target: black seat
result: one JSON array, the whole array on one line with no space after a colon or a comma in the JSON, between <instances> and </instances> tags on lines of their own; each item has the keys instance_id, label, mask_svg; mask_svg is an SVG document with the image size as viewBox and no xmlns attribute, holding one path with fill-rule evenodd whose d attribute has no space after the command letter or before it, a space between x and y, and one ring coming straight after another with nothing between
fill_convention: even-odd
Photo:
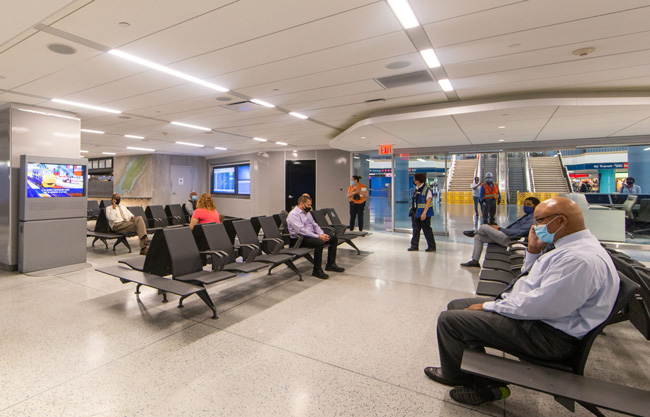
<instances>
[{"instance_id":1,"label":"black seat","mask_svg":"<svg viewBox=\"0 0 650 417\"><path fill-rule=\"evenodd\" d=\"M235 249L231 243L225 228L223 224L209 223L205 224L199 224L195 225L192 231L194 236L195 241L200 251L218 251L223 252L226 256L223 268L225 270L245 273L249 273L257 271L268 266L264 263L252 261L236 262L238 255L235 251Z\"/></svg>"},{"instance_id":2,"label":"black seat","mask_svg":"<svg viewBox=\"0 0 650 417\"><path fill-rule=\"evenodd\" d=\"M235 229L233 225L233 222L243 220L243 219L235 217L230 217L225 219L224 219L222 223L224 226L228 236L231 243L232 244L234 245L237 234Z\"/></svg>"},{"instance_id":3,"label":"black seat","mask_svg":"<svg viewBox=\"0 0 650 417\"><path fill-rule=\"evenodd\" d=\"M140 217L143 219L144 223L147 227L147 233L152 234L156 231L160 229L160 227L148 227L148 220L145 213L144 209L140 206L130 206L126 208L136 217Z\"/></svg>"},{"instance_id":4,"label":"black seat","mask_svg":"<svg viewBox=\"0 0 650 417\"><path fill-rule=\"evenodd\" d=\"M95 220L99 217L100 209L99 202L95 200L87 200L87 218L90 220Z\"/></svg>"},{"instance_id":5,"label":"black seat","mask_svg":"<svg viewBox=\"0 0 650 417\"><path fill-rule=\"evenodd\" d=\"M167 217L167 216L162 206L158 205L150 205L146 207L145 213L148 223L148 227L154 228L170 226Z\"/></svg>"},{"instance_id":6,"label":"black seat","mask_svg":"<svg viewBox=\"0 0 650 417\"><path fill-rule=\"evenodd\" d=\"M323 231L329 234L333 235L337 237L339 246L343 243L348 244L356 250L358 255L362 254L361 253L357 246L351 241L359 235L356 235L345 233L345 225L342 229L333 225L329 224L326 218L324 210L312 210L311 214L314 220Z\"/></svg>"},{"instance_id":7,"label":"black seat","mask_svg":"<svg viewBox=\"0 0 650 417\"><path fill-rule=\"evenodd\" d=\"M309 248L301 248L300 245L302 238L300 235L293 248L284 248L285 240L284 242L283 236L275 221L272 217L259 217L258 219L264 233L264 237L275 242L281 246L279 253L284 254L294 255L296 258L303 257L313 264L314 261L311 255L313 249Z\"/></svg>"},{"instance_id":8,"label":"black seat","mask_svg":"<svg viewBox=\"0 0 650 417\"><path fill-rule=\"evenodd\" d=\"M266 216L254 216L250 218L250 221L252 225L255 232L255 233L259 234L259 233L261 229L261 225L259 219L260 218Z\"/></svg>"},{"instance_id":9,"label":"black seat","mask_svg":"<svg viewBox=\"0 0 650 417\"><path fill-rule=\"evenodd\" d=\"M105 245L108 250L108 246L107 239L116 239L116 243L114 244L113 249L115 252L117 244L122 243L127 247L130 254L131 248L126 238L138 235L134 232L128 233L120 233L112 231L107 218L105 209L101 208L96 222L94 230L87 233L87 236L94 237L92 244L93 248L97 240L101 240Z\"/></svg>"},{"instance_id":10,"label":"black seat","mask_svg":"<svg viewBox=\"0 0 650 417\"><path fill-rule=\"evenodd\" d=\"M106 208L110 206L112 206L112 199L102 199L101 201L100 199L99 206L101 208Z\"/></svg>"},{"instance_id":11,"label":"black seat","mask_svg":"<svg viewBox=\"0 0 650 417\"><path fill-rule=\"evenodd\" d=\"M170 204L165 206L164 210L170 225L181 225L186 224L185 219L186 217L182 209L180 204Z\"/></svg>"},{"instance_id":12,"label":"black seat","mask_svg":"<svg viewBox=\"0 0 650 417\"><path fill-rule=\"evenodd\" d=\"M347 227L343 224L339 217L334 208L326 208L322 210L324 210L328 218L331 225L337 227L337 228L342 226L343 230L346 234L359 236L362 237L368 235L368 231L346 231Z\"/></svg>"},{"instance_id":13,"label":"black seat","mask_svg":"<svg viewBox=\"0 0 650 417\"><path fill-rule=\"evenodd\" d=\"M280 247L279 245L273 253L265 255L260 255L261 248L260 241L249 220L240 220L232 223L235 229L241 246L242 254L244 258L254 257L255 261L266 263L270 265L268 272L269 275L273 269L281 264L285 264L299 276L299 280L302 281L302 276L292 261L296 257L293 255L283 254L279 254Z\"/></svg>"}]
</instances>

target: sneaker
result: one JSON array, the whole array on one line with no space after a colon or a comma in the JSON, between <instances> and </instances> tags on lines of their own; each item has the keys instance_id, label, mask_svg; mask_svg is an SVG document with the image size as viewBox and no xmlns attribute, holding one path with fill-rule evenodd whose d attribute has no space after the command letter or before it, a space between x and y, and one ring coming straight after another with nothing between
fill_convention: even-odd
<instances>
[{"instance_id":1,"label":"sneaker","mask_svg":"<svg viewBox=\"0 0 650 417\"><path fill-rule=\"evenodd\" d=\"M140 250L140 255L147 255L148 251L148 247L145 247Z\"/></svg>"},{"instance_id":2,"label":"sneaker","mask_svg":"<svg viewBox=\"0 0 650 417\"><path fill-rule=\"evenodd\" d=\"M341 273L345 271L345 268L341 267L340 267L334 263L335 264L327 264L325 270L328 271L338 272Z\"/></svg>"},{"instance_id":3,"label":"sneaker","mask_svg":"<svg viewBox=\"0 0 650 417\"><path fill-rule=\"evenodd\" d=\"M474 405L479 405L485 403L505 399L509 397L511 393L507 386L487 386L489 387L477 388L472 388L464 387L452 389L449 394L452 399L463 404Z\"/></svg>"},{"instance_id":4,"label":"sneaker","mask_svg":"<svg viewBox=\"0 0 650 417\"><path fill-rule=\"evenodd\" d=\"M479 262L473 259L465 263L461 263L460 265L464 267L468 267L479 268L481 267Z\"/></svg>"},{"instance_id":5,"label":"sneaker","mask_svg":"<svg viewBox=\"0 0 650 417\"><path fill-rule=\"evenodd\" d=\"M463 234L468 237L473 238L475 236L476 232L474 230L471 230L467 231L463 231Z\"/></svg>"},{"instance_id":6,"label":"sneaker","mask_svg":"<svg viewBox=\"0 0 650 417\"><path fill-rule=\"evenodd\" d=\"M419 248L414 247L410 247L406 250L409 251L419 251Z\"/></svg>"},{"instance_id":7,"label":"sneaker","mask_svg":"<svg viewBox=\"0 0 650 417\"><path fill-rule=\"evenodd\" d=\"M312 275L313 276L320 279L328 279L329 277L323 270L319 268L320 269L314 269Z\"/></svg>"}]
</instances>

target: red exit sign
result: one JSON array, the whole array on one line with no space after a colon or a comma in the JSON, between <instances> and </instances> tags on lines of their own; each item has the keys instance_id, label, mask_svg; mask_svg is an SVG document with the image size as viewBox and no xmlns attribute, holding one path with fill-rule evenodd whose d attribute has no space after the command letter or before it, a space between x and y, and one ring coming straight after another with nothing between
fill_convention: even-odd
<instances>
[{"instance_id":1,"label":"red exit sign","mask_svg":"<svg viewBox=\"0 0 650 417\"><path fill-rule=\"evenodd\" d=\"M381 155L385 155L392 154L392 145L380 145L379 150L379 154Z\"/></svg>"}]
</instances>

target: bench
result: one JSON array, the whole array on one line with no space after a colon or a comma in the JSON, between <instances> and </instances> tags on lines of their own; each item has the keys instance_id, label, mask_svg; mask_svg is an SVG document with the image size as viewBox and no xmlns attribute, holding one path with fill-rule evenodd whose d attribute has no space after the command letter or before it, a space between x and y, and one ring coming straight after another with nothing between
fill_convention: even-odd
<instances>
[{"instance_id":1,"label":"bench","mask_svg":"<svg viewBox=\"0 0 650 417\"><path fill-rule=\"evenodd\" d=\"M180 296L178 308L183 308L183 300L193 294L197 294L213 312L212 319L217 319L216 309L205 288L200 286L195 285L162 277L152 274L135 270L118 265L115 265L107 267L95 269L99 272L119 278L122 283L132 282L137 284L135 295L139 295L141 286L145 286L159 290L163 295L163 302L167 302L166 293L172 293Z\"/></svg>"},{"instance_id":2,"label":"bench","mask_svg":"<svg viewBox=\"0 0 650 417\"><path fill-rule=\"evenodd\" d=\"M130 254L132 251L126 237L135 236L135 234L126 234L113 232L109 225L104 208L101 208L93 231L89 230L87 232L87 237L94 237L92 244L92 248L97 240L101 240L105 245L108 250L108 245L107 240L116 239L116 241L113 247L113 251L115 251L118 244L123 243L127 248Z\"/></svg>"}]
</instances>

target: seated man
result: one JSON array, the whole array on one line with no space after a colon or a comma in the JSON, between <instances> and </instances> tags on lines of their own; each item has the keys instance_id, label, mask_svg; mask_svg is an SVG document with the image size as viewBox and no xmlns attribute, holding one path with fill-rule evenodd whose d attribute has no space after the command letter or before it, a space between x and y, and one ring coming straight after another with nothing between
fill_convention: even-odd
<instances>
[{"instance_id":1,"label":"seated man","mask_svg":"<svg viewBox=\"0 0 650 417\"><path fill-rule=\"evenodd\" d=\"M337 237L324 234L323 230L317 225L310 214L312 201L309 197L303 194L297 201L297 205L288 215L286 220L290 235L293 245L299 234L304 237L300 247L315 248L313 256L314 262L312 275L323 280L329 277L322 269L322 253L326 242L329 243L328 256L326 268L327 271L344 272L345 269L336 265L337 242Z\"/></svg>"},{"instance_id":2,"label":"seated man","mask_svg":"<svg viewBox=\"0 0 650 417\"><path fill-rule=\"evenodd\" d=\"M535 210L535 222L529 233L529 242L522 274L495 299L481 298L458 299L449 303L448 310L441 313L438 319L437 336L441 367L425 367L425 374L435 381L448 386L461 386L450 391L451 398L459 402L475 405L508 397L510 392L503 383L466 374L460 368L464 349L490 347L515 355L520 354L544 360L562 361L574 355L580 340L609 316L618 295L620 280L610 257L594 236L586 229L580 206L568 199L559 197L542 202Z\"/></svg>"},{"instance_id":3,"label":"seated man","mask_svg":"<svg viewBox=\"0 0 650 417\"><path fill-rule=\"evenodd\" d=\"M140 254L145 255L147 254L149 243L145 222L140 216L136 217L126 208L120 206L121 197L117 192L112 195L112 206L106 207L106 214L109 225L114 232L127 234L130 233L136 233L140 239Z\"/></svg>"},{"instance_id":4,"label":"seated man","mask_svg":"<svg viewBox=\"0 0 650 417\"><path fill-rule=\"evenodd\" d=\"M534 221L534 210L540 202L536 197L529 197L524 201L523 208L526 214L505 228L494 225L482 224L478 230L474 231L468 231L462 232L469 237L474 237L474 248L471 260L465 263L461 263L461 266L480 268L479 260L482 252L484 243L496 243L502 246L507 246L511 237L523 237L527 236Z\"/></svg>"},{"instance_id":5,"label":"seated man","mask_svg":"<svg viewBox=\"0 0 650 417\"><path fill-rule=\"evenodd\" d=\"M192 216L196 207L198 199L197 193L193 190L192 190L190 194L190 199L184 205L184 207L186 211L190 217Z\"/></svg>"}]
</instances>

